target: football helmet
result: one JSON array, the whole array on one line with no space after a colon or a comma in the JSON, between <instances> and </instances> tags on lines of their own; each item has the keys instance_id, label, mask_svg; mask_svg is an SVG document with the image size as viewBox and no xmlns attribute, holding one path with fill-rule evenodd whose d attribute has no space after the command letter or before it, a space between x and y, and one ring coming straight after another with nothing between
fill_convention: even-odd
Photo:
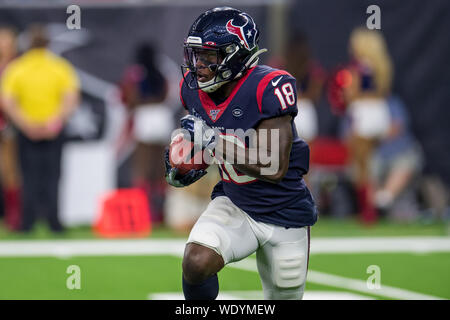
<instances>
[{"instance_id":1,"label":"football helmet","mask_svg":"<svg viewBox=\"0 0 450 320\"><path fill-rule=\"evenodd\" d=\"M247 70L257 65L259 59L258 56L267 50L258 48L259 35L259 31L252 17L246 13L230 7L219 7L209 10L200 15L191 26L187 37L184 43L184 58L185 62L181 67L183 76L189 89L200 89L208 93L213 92L226 83L239 78L243 76ZM201 68L207 68L215 74L211 80L203 82L199 81L197 71ZM189 81L186 81L186 75L188 71L191 75ZM200 68L198 62L202 62Z\"/></svg>"}]
</instances>

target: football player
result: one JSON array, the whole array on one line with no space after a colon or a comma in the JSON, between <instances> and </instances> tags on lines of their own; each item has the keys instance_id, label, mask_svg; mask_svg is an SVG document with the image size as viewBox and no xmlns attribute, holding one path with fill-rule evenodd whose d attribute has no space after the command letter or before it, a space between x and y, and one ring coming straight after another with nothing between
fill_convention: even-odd
<instances>
[{"instance_id":1,"label":"football player","mask_svg":"<svg viewBox=\"0 0 450 320\"><path fill-rule=\"evenodd\" d=\"M317 213L314 201L302 178L308 171L309 161L309 149L306 143L298 137L294 122L297 111L296 80L287 72L258 64L258 55L267 50L258 48L259 31L252 17L242 11L228 7L220 7L206 11L197 18L191 27L184 45L185 61L180 89L181 101L188 113L181 121L181 127L194 136L198 131L213 128L221 133L210 138L203 134L202 147L211 149L219 164L222 179L213 189L210 204L200 217L191 231L184 253L182 282L185 299L216 299L219 288L217 274L226 264L240 260L256 252L257 265L266 299L301 299L304 291L309 255L309 228L317 221ZM265 143L256 143L257 152L264 147L276 164L264 162L259 156L252 162L250 152L246 152L249 141L234 144L244 150L244 161L237 161L237 151L231 160L225 154L229 147L223 142L230 137L224 133L231 129L254 130L256 141L262 132L275 132L276 140ZM206 174L204 170L192 170L183 176L179 175L176 168L172 168L166 152L166 178L169 184L180 187L193 183Z\"/></svg>"}]
</instances>

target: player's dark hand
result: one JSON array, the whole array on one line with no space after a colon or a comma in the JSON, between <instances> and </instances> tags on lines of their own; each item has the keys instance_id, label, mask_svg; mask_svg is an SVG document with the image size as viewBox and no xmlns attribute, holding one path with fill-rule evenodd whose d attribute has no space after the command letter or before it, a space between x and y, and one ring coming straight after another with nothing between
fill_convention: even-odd
<instances>
[{"instance_id":1,"label":"player's dark hand","mask_svg":"<svg viewBox=\"0 0 450 320\"><path fill-rule=\"evenodd\" d=\"M192 115L186 115L180 120L181 128L188 131L190 135L190 139L196 144L202 148L202 150L209 148L213 148L216 141L216 132L211 128L202 120Z\"/></svg>"},{"instance_id":2,"label":"player's dark hand","mask_svg":"<svg viewBox=\"0 0 450 320\"><path fill-rule=\"evenodd\" d=\"M187 173L183 175L178 174L178 169L171 166L169 158L169 150L168 147L165 151L165 170L166 168L165 177L167 182L171 185L175 187L184 187L189 185L195 182L205 175L207 171L203 169L199 170L191 170Z\"/></svg>"}]
</instances>

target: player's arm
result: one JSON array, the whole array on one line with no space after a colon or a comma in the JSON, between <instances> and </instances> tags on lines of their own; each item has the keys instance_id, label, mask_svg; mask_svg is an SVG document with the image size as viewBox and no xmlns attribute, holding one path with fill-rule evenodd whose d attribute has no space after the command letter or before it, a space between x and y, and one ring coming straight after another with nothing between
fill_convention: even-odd
<instances>
[{"instance_id":1,"label":"player's arm","mask_svg":"<svg viewBox=\"0 0 450 320\"><path fill-rule=\"evenodd\" d=\"M293 137L291 125L292 117L287 114L282 116L268 119L262 121L257 128L255 133L251 138L250 147L244 147L227 138L227 136L221 135L219 138L215 148L215 155L219 162L224 160L233 164L234 168L247 175L271 183L279 183L288 171L289 163L289 158ZM235 150L230 152L231 148Z\"/></svg>"},{"instance_id":2,"label":"player's arm","mask_svg":"<svg viewBox=\"0 0 450 320\"><path fill-rule=\"evenodd\" d=\"M257 127L253 138L247 146L234 140L236 147L226 142L222 156L230 156L226 149L235 148L235 155L233 155L232 163L234 168L247 175L261 180L273 183L279 183L287 173L289 165L289 157L293 140L292 125L292 119L297 115L297 96L295 79L288 73L284 71L277 71L269 74L260 81L256 93L258 107L262 120ZM219 148L215 155L220 154L220 143L224 138L230 141L230 137L222 137L218 141Z\"/></svg>"}]
</instances>

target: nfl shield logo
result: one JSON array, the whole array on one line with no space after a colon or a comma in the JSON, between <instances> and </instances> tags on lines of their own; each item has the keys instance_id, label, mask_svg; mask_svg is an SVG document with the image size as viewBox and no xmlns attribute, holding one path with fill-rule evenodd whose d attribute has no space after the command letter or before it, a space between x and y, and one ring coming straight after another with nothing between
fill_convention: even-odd
<instances>
[{"instance_id":1,"label":"nfl shield logo","mask_svg":"<svg viewBox=\"0 0 450 320\"><path fill-rule=\"evenodd\" d=\"M212 120L214 121L216 120L218 113L219 115L220 110L214 109L212 111L211 109L209 115Z\"/></svg>"}]
</instances>

